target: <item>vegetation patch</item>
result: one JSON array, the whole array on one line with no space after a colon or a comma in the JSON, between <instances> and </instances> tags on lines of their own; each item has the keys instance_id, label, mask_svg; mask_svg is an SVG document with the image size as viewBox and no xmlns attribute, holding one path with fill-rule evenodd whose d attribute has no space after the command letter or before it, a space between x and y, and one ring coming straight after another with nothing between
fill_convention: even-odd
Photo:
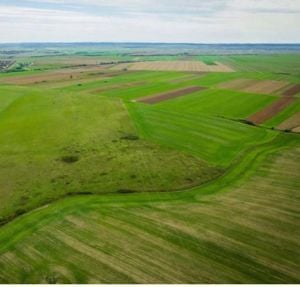
<instances>
[{"instance_id":1,"label":"vegetation patch","mask_svg":"<svg viewBox=\"0 0 300 287\"><path fill-rule=\"evenodd\" d=\"M126 140L135 141L139 140L139 136L132 134L124 134L126 135L123 135L119 138L122 140Z\"/></svg>"},{"instance_id":2,"label":"vegetation patch","mask_svg":"<svg viewBox=\"0 0 300 287\"><path fill-rule=\"evenodd\" d=\"M74 163L78 161L79 161L80 157L77 155L66 155L61 157L61 161L65 162L66 163L71 163L69 164Z\"/></svg>"}]
</instances>

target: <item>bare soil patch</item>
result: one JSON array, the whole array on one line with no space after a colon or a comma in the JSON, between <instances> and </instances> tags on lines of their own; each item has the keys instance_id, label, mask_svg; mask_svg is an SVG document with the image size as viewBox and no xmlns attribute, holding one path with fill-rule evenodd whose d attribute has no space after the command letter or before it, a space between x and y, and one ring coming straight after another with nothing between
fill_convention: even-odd
<instances>
[{"instance_id":1,"label":"bare soil patch","mask_svg":"<svg viewBox=\"0 0 300 287\"><path fill-rule=\"evenodd\" d=\"M265 108L249 117L248 120L256 124L260 124L273 117L278 113L284 109L286 107L295 101L295 98L291 97L282 97L275 102Z\"/></svg>"},{"instance_id":2,"label":"bare soil patch","mask_svg":"<svg viewBox=\"0 0 300 287\"><path fill-rule=\"evenodd\" d=\"M283 95L286 96L293 96L299 93L300 93L300 84L297 84L295 85L283 92Z\"/></svg>"},{"instance_id":3,"label":"bare soil patch","mask_svg":"<svg viewBox=\"0 0 300 287\"><path fill-rule=\"evenodd\" d=\"M149 104L154 104L163 101L178 97L186 95L194 92L199 91L206 89L206 88L201 87L197 86L191 86L193 87L182 88L184 89L179 89L167 92L167 93L158 94L153 96L146 97L138 99L137 101Z\"/></svg>"},{"instance_id":4,"label":"bare soil patch","mask_svg":"<svg viewBox=\"0 0 300 287\"><path fill-rule=\"evenodd\" d=\"M280 124L280 125L276 127L281 130L286 130L296 132L300 132L300 112L298 112Z\"/></svg>"}]
</instances>

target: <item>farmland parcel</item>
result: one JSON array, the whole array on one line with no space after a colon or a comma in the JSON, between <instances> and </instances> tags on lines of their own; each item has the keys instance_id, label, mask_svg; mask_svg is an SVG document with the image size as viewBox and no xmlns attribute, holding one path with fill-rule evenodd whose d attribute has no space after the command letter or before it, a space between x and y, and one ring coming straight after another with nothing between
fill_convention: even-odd
<instances>
[{"instance_id":1,"label":"farmland parcel","mask_svg":"<svg viewBox=\"0 0 300 287\"><path fill-rule=\"evenodd\" d=\"M0 283L299 283L300 237L299 229L300 113L300 68L299 54L293 53L270 55L271 46L262 54L249 52L247 47L240 47L242 52L248 55L224 54L225 47L215 55L207 55L195 44L185 53L186 45L167 48L163 45L124 47L120 44L114 47L73 44L70 49L63 45L40 44L33 48L4 46L0 53L4 63L11 63L0 76ZM8 51L18 51L13 58L7 59Z\"/></svg>"}]
</instances>

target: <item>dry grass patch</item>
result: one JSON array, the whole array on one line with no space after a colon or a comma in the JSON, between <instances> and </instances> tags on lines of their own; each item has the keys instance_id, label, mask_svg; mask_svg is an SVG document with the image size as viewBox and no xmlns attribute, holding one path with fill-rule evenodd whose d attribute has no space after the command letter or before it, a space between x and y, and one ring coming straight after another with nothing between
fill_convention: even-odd
<instances>
[{"instance_id":1,"label":"dry grass patch","mask_svg":"<svg viewBox=\"0 0 300 287\"><path fill-rule=\"evenodd\" d=\"M206 65L205 63L198 61L147 61L143 62L139 62L131 63L127 65L122 64L114 66L114 69L125 69L139 71L139 70L162 71L177 71L208 72L233 72L233 69L221 63L217 62L216 61L216 65Z\"/></svg>"},{"instance_id":2,"label":"dry grass patch","mask_svg":"<svg viewBox=\"0 0 300 287\"><path fill-rule=\"evenodd\" d=\"M12 84L21 85L28 85L45 83L50 82L56 82L70 80L68 81L82 79L90 77L108 77L112 75L108 74L105 74L105 69L101 67L97 67L93 66L93 67L80 68L72 69L66 69L47 72L40 74L33 75L17 76L9 77L1 79L1 82Z\"/></svg>"},{"instance_id":3,"label":"dry grass patch","mask_svg":"<svg viewBox=\"0 0 300 287\"><path fill-rule=\"evenodd\" d=\"M256 82L256 80L248 79L236 79L231 81L223 83L222 83L218 85L218 88L224 89L241 90L252 85Z\"/></svg>"},{"instance_id":4,"label":"dry grass patch","mask_svg":"<svg viewBox=\"0 0 300 287\"><path fill-rule=\"evenodd\" d=\"M286 120L277 127L278 129L283 130L289 130L295 132L300 132L300 112L298 112Z\"/></svg>"},{"instance_id":5,"label":"dry grass patch","mask_svg":"<svg viewBox=\"0 0 300 287\"><path fill-rule=\"evenodd\" d=\"M250 79L238 79L220 84L218 87L224 89L230 89L235 90L252 93L263 94L272 94L277 92L285 87L286 87L290 84L288 82L282 81L267 80L261 81Z\"/></svg>"},{"instance_id":6,"label":"dry grass patch","mask_svg":"<svg viewBox=\"0 0 300 287\"><path fill-rule=\"evenodd\" d=\"M271 94L275 93L279 90L290 84L288 82L280 81L266 80L264 81L259 81L252 85L243 89L242 90L242 91L251 93L266 94Z\"/></svg>"}]
</instances>

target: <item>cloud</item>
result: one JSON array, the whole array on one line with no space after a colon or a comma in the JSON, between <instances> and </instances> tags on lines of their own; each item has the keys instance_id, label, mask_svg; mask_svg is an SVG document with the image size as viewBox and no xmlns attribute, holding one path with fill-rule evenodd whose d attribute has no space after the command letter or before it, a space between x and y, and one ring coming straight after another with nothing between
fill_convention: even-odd
<instances>
[{"instance_id":1,"label":"cloud","mask_svg":"<svg viewBox=\"0 0 300 287\"><path fill-rule=\"evenodd\" d=\"M0 26L1 42L35 41L136 41L173 42L200 42L204 43L241 42L300 42L299 24L300 14L300 0L213 0L209 1L195 0L95 0L65 0L61 1L55 0L14 0L6 1L2 0L4 4L0 4Z\"/></svg>"}]
</instances>

